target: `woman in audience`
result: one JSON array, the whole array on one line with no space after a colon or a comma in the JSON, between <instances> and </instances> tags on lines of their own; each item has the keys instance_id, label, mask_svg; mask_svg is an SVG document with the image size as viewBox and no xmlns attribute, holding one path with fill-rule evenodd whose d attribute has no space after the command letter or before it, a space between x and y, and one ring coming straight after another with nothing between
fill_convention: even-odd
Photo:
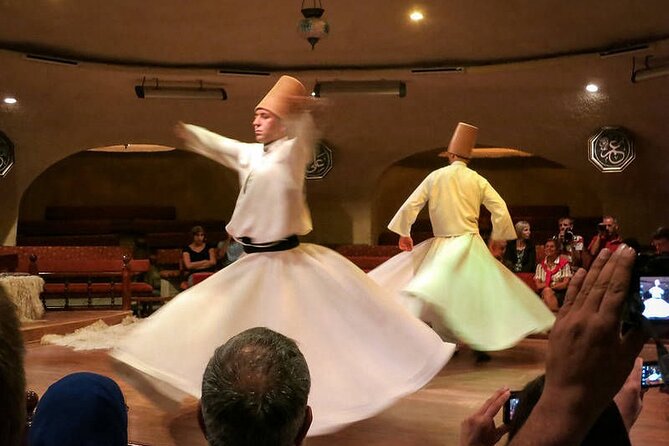
<instances>
[{"instance_id":1,"label":"woman in audience","mask_svg":"<svg viewBox=\"0 0 669 446\"><path fill-rule=\"evenodd\" d=\"M38 403L30 431L30 446L128 446L127 426L128 420L124 397L118 385L110 378L90 372L70 374L50 386Z\"/></svg>"},{"instance_id":2,"label":"woman in audience","mask_svg":"<svg viewBox=\"0 0 669 446\"><path fill-rule=\"evenodd\" d=\"M529 222L525 221L518 221L515 225L517 239L508 242L505 253L505 258L508 263L512 265L512 270L517 273L520 272L535 272L536 264L536 255L534 243L530 240L531 234L531 230Z\"/></svg>"},{"instance_id":3,"label":"woman in audience","mask_svg":"<svg viewBox=\"0 0 669 446\"><path fill-rule=\"evenodd\" d=\"M569 260L565 257L558 254L556 240L550 239L545 242L544 247L545 259L536 266L536 270L534 278L537 291L541 298L552 311L556 311L562 306L567 288L572 275Z\"/></svg>"},{"instance_id":4,"label":"woman in audience","mask_svg":"<svg viewBox=\"0 0 669 446\"><path fill-rule=\"evenodd\" d=\"M214 272L216 265L216 255L215 248L205 243L206 235L202 226L194 226L191 231L193 239L191 243L182 249L182 258L184 268L188 275L188 285L192 286L192 274L198 272Z\"/></svg>"}]
</instances>

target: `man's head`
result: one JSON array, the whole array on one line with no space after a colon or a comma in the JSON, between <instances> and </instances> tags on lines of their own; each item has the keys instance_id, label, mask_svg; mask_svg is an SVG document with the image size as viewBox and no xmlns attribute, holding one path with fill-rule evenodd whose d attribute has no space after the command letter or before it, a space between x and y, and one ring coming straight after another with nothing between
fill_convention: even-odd
<instances>
[{"instance_id":1,"label":"man's head","mask_svg":"<svg viewBox=\"0 0 669 446\"><path fill-rule=\"evenodd\" d=\"M281 76L280 78L272 88L258 104L255 109L253 125L256 141L262 143L267 144L286 136L286 130L283 121L298 110L299 103L307 98L306 89L302 83L295 78L288 76Z\"/></svg>"},{"instance_id":2,"label":"man's head","mask_svg":"<svg viewBox=\"0 0 669 446\"><path fill-rule=\"evenodd\" d=\"M573 227L574 223L573 219L570 217L563 217L559 219L559 232L560 234L564 234L566 230L573 231Z\"/></svg>"},{"instance_id":3,"label":"man's head","mask_svg":"<svg viewBox=\"0 0 669 446\"><path fill-rule=\"evenodd\" d=\"M652 239L651 244L655 249L656 254L661 255L669 255L669 228L664 227L660 227L653 235Z\"/></svg>"},{"instance_id":4,"label":"man's head","mask_svg":"<svg viewBox=\"0 0 669 446\"><path fill-rule=\"evenodd\" d=\"M439 154L439 156L444 156L448 158L449 164L455 161L462 161L466 163L471 159L472 151L475 145L478 133L478 128L466 123L460 122L456 127L448 147L446 151Z\"/></svg>"},{"instance_id":5,"label":"man's head","mask_svg":"<svg viewBox=\"0 0 669 446\"><path fill-rule=\"evenodd\" d=\"M619 233L619 226L616 218L611 216L604 216L601 224L600 225L606 232L608 236L617 236Z\"/></svg>"},{"instance_id":6,"label":"man's head","mask_svg":"<svg viewBox=\"0 0 669 446\"><path fill-rule=\"evenodd\" d=\"M0 436L3 440L2 444L16 445L20 443L25 422L25 403L26 399L25 390L25 377L23 364L24 358L24 346L15 307L6 295L4 290L0 286L0 396Z\"/></svg>"},{"instance_id":7,"label":"man's head","mask_svg":"<svg viewBox=\"0 0 669 446\"><path fill-rule=\"evenodd\" d=\"M285 446L301 444L311 423L311 409L306 405L310 388L310 377L306 360L293 340L264 327L257 327L245 331L233 337L215 351L205 371L203 378L201 403L207 438L212 446L270 445Z\"/></svg>"},{"instance_id":8,"label":"man's head","mask_svg":"<svg viewBox=\"0 0 669 446\"><path fill-rule=\"evenodd\" d=\"M254 118L252 122L255 137L257 142L267 144L277 140L286 136L286 129L281 119L276 115L270 111L262 108L257 108L254 114Z\"/></svg>"}]
</instances>

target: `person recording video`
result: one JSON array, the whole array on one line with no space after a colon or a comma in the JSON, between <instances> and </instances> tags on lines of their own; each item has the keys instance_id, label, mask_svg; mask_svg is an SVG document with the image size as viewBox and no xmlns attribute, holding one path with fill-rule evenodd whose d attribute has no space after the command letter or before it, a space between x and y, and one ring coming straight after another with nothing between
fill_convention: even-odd
<instances>
[{"instance_id":1,"label":"person recording video","mask_svg":"<svg viewBox=\"0 0 669 446\"><path fill-rule=\"evenodd\" d=\"M583 257L584 241L583 237L574 233L574 219L570 217L563 217L558 220L559 233L552 238L557 242L559 253L568 259L571 270L573 275L577 271L579 267L583 265Z\"/></svg>"},{"instance_id":2,"label":"person recording video","mask_svg":"<svg viewBox=\"0 0 669 446\"><path fill-rule=\"evenodd\" d=\"M598 233L591 241L588 247L589 254L594 258L599 254L601 250L605 248L614 253L623 242L623 240L619 232L620 228L617 219L611 216L605 216L600 224L598 224L597 229Z\"/></svg>"}]
</instances>

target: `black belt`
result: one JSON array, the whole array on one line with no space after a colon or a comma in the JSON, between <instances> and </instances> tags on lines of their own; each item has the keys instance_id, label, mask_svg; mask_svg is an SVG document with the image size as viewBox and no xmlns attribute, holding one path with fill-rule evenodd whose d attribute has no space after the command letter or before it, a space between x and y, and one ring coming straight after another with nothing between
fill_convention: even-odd
<instances>
[{"instance_id":1,"label":"black belt","mask_svg":"<svg viewBox=\"0 0 669 446\"><path fill-rule=\"evenodd\" d=\"M293 235L281 240L258 244L254 243L249 237L241 237L238 241L242 244L244 252L248 254L262 252L275 252L289 250L299 246L300 243L297 235Z\"/></svg>"}]
</instances>

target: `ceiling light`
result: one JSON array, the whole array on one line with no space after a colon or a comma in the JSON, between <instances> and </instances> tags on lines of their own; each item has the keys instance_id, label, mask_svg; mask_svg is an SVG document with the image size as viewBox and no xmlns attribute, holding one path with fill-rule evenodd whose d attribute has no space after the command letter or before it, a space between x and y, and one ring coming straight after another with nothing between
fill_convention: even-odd
<instances>
[{"instance_id":1,"label":"ceiling light","mask_svg":"<svg viewBox=\"0 0 669 446\"><path fill-rule=\"evenodd\" d=\"M312 95L316 97L328 96L335 94L357 94L380 95L390 95L402 98L406 96L406 84L401 81L396 81L379 80L375 81L331 81L317 82L314 88Z\"/></svg>"},{"instance_id":2,"label":"ceiling light","mask_svg":"<svg viewBox=\"0 0 669 446\"><path fill-rule=\"evenodd\" d=\"M596 84L590 83L585 88L588 92L593 93L597 92L599 89L599 88Z\"/></svg>"},{"instance_id":3,"label":"ceiling light","mask_svg":"<svg viewBox=\"0 0 669 446\"><path fill-rule=\"evenodd\" d=\"M12 105L17 103L17 99L13 97L5 97L3 100L4 103L7 104Z\"/></svg>"},{"instance_id":4,"label":"ceiling light","mask_svg":"<svg viewBox=\"0 0 669 446\"><path fill-rule=\"evenodd\" d=\"M191 86L174 86L160 85L158 80L155 78L155 85L149 86L145 85L145 80L141 84L134 87L137 97L141 99L155 98L162 99L202 99L223 100L227 100L227 94L225 90L222 86L211 87L205 87L201 81L199 87Z\"/></svg>"},{"instance_id":5,"label":"ceiling light","mask_svg":"<svg viewBox=\"0 0 669 446\"><path fill-rule=\"evenodd\" d=\"M412 21L416 22L420 21L424 19L424 16L422 12L418 11L412 11L409 16Z\"/></svg>"}]
</instances>

